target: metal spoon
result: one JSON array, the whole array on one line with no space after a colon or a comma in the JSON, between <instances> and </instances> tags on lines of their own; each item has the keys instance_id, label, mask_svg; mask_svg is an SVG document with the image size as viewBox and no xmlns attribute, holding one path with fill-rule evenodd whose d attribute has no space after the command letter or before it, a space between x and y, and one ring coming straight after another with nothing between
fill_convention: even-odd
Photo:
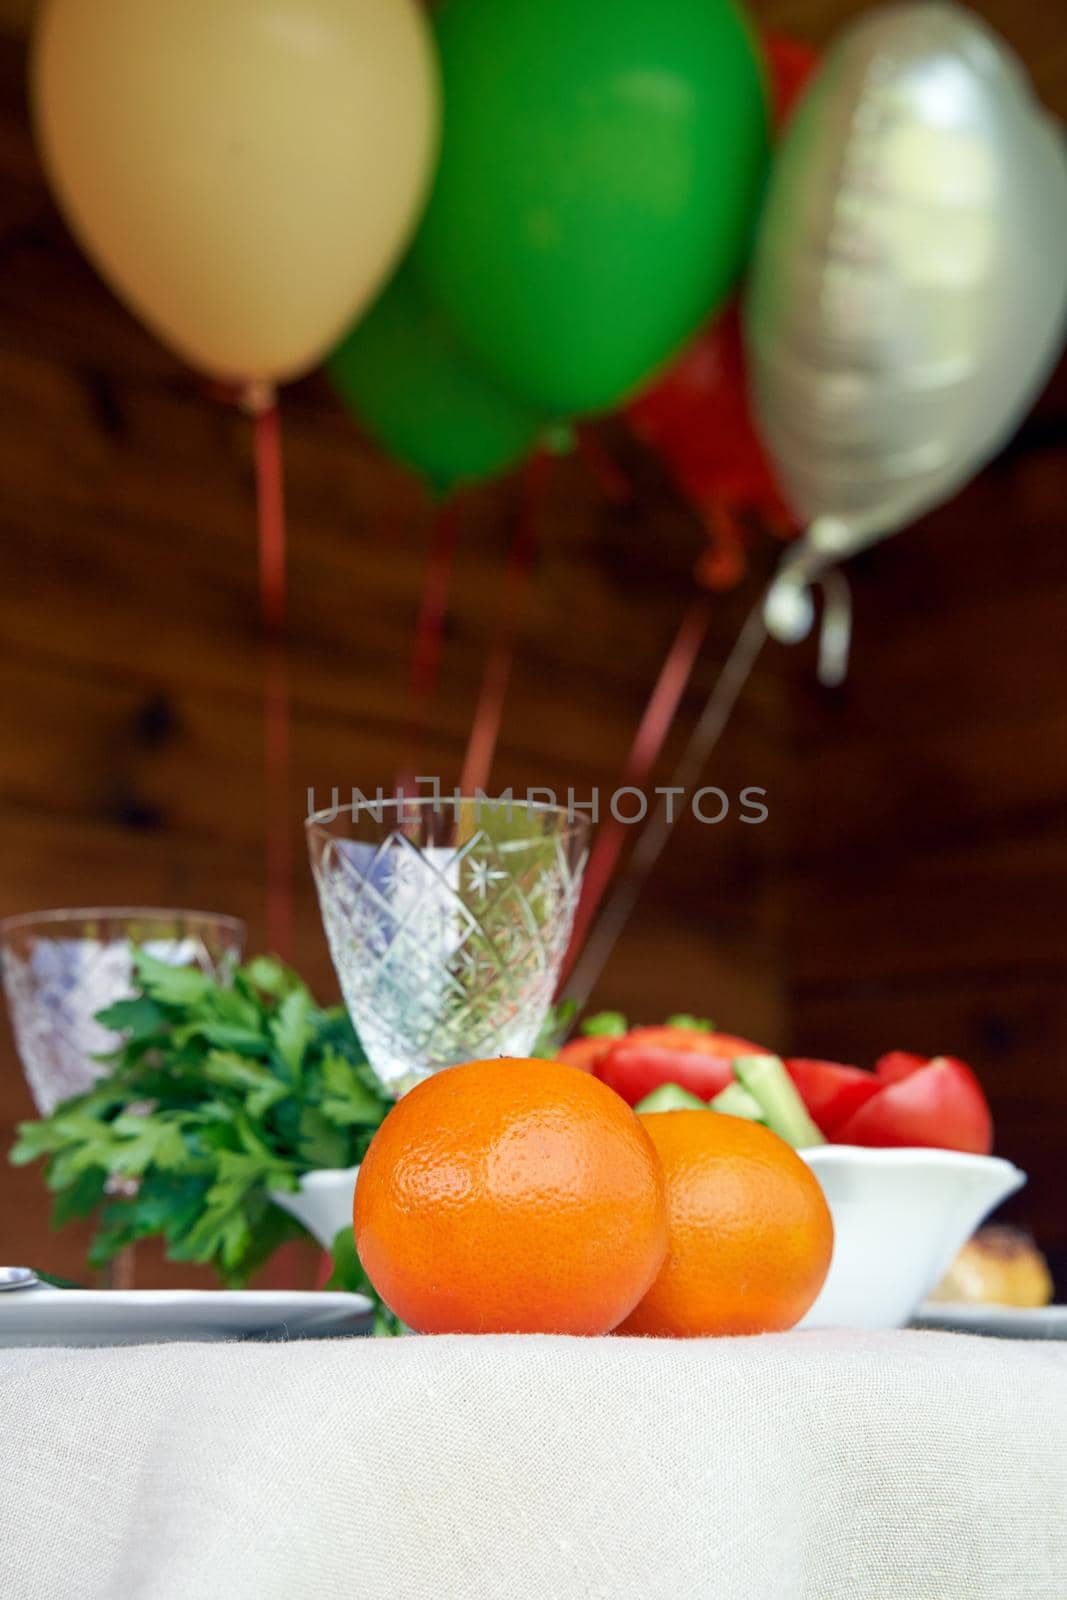
<instances>
[{"instance_id":1,"label":"metal spoon","mask_svg":"<svg viewBox=\"0 0 1067 1600\"><path fill-rule=\"evenodd\" d=\"M31 1287L40 1283L38 1276L32 1269L25 1267L0 1267L0 1293L13 1291Z\"/></svg>"}]
</instances>

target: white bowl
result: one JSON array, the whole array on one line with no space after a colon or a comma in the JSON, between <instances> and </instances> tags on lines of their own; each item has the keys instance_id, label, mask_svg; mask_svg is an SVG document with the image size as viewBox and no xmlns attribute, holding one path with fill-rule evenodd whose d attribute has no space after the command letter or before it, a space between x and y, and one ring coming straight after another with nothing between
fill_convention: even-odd
<instances>
[{"instance_id":1,"label":"white bowl","mask_svg":"<svg viewBox=\"0 0 1067 1600\"><path fill-rule=\"evenodd\" d=\"M1026 1182L1026 1175L1006 1160L944 1150L919 1148L877 1149L830 1144L799 1152L820 1180L834 1220L835 1238L832 1266L819 1298L800 1326L875 1329L899 1328L910 1322L924 1299L936 1287L958 1251L989 1212Z\"/></svg>"},{"instance_id":2,"label":"white bowl","mask_svg":"<svg viewBox=\"0 0 1067 1600\"><path fill-rule=\"evenodd\" d=\"M352 1225L355 1184L359 1169L359 1165L346 1169L321 1169L304 1175L296 1192L272 1191L270 1197L273 1202L296 1218L325 1250L330 1251L338 1232Z\"/></svg>"},{"instance_id":3,"label":"white bowl","mask_svg":"<svg viewBox=\"0 0 1067 1600\"><path fill-rule=\"evenodd\" d=\"M800 1326L881 1329L905 1326L944 1274L956 1254L987 1214L1026 1182L1025 1174L1005 1160L934 1149L874 1149L840 1145L827 1145L800 1152L823 1186L833 1218L835 1233L833 1261L822 1293ZM358 1168L313 1171L303 1178L298 1193L273 1192L272 1199L300 1221L323 1247L329 1250L338 1232L351 1225L354 1189Z\"/></svg>"}]
</instances>

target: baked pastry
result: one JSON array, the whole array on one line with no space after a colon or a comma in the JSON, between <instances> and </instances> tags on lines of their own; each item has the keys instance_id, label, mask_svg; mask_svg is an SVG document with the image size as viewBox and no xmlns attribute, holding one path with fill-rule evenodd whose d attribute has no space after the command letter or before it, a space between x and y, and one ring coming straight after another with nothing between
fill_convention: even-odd
<instances>
[{"instance_id":1,"label":"baked pastry","mask_svg":"<svg viewBox=\"0 0 1067 1600\"><path fill-rule=\"evenodd\" d=\"M1053 1282L1046 1260L1030 1236L1022 1230L1006 1225L990 1225L980 1229L961 1250L942 1281L929 1299L939 1302L1002 1305L1023 1308L1038 1308L1049 1304L1053 1296Z\"/></svg>"}]
</instances>

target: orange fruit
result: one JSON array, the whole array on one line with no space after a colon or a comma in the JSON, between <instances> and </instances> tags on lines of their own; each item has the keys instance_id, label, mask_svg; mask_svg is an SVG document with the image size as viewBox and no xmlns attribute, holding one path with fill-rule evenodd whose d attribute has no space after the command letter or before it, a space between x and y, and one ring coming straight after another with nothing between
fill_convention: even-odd
<instances>
[{"instance_id":1,"label":"orange fruit","mask_svg":"<svg viewBox=\"0 0 1067 1600\"><path fill-rule=\"evenodd\" d=\"M667 1189L669 1244L665 1263L645 1297L617 1331L624 1333L687 1337L780 1331L792 1327L814 1303L829 1270L834 1233L828 1207L815 1175L789 1145L761 1125L726 1115L694 1109L641 1115L662 1163Z\"/></svg>"},{"instance_id":2,"label":"orange fruit","mask_svg":"<svg viewBox=\"0 0 1067 1600\"><path fill-rule=\"evenodd\" d=\"M501 1058L448 1068L415 1087L390 1111L371 1143L358 1175L354 1205L355 1242L365 1270L386 1303L406 1324L421 1332L535 1332L590 1335L607 1333L632 1310L655 1278L666 1251L666 1213L662 1173L651 1140L637 1117L614 1092L586 1073L558 1062Z\"/></svg>"}]
</instances>

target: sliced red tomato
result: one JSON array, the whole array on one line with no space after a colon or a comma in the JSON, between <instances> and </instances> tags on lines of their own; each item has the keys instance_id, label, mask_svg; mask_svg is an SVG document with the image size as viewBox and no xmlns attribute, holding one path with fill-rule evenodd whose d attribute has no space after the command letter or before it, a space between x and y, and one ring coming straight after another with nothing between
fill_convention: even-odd
<instances>
[{"instance_id":1,"label":"sliced red tomato","mask_svg":"<svg viewBox=\"0 0 1067 1600\"><path fill-rule=\"evenodd\" d=\"M615 1042L629 1045L660 1048L728 1058L742 1055L767 1053L764 1047L737 1036L691 1028L664 1025L635 1027L623 1039Z\"/></svg>"},{"instance_id":2,"label":"sliced red tomato","mask_svg":"<svg viewBox=\"0 0 1067 1600\"><path fill-rule=\"evenodd\" d=\"M618 1037L608 1036L590 1036L577 1038L567 1043L559 1050L557 1059L580 1070L593 1072L597 1063L602 1060L618 1041Z\"/></svg>"},{"instance_id":3,"label":"sliced red tomato","mask_svg":"<svg viewBox=\"0 0 1067 1600\"><path fill-rule=\"evenodd\" d=\"M597 1077L615 1091L632 1106L663 1084L674 1083L705 1100L711 1099L734 1080L732 1056L719 1056L687 1048L670 1049L635 1041L635 1033L618 1041L603 1059L595 1063L593 1070ZM635 1032L653 1032L658 1030L635 1030ZM747 1050L735 1053L752 1053Z\"/></svg>"},{"instance_id":4,"label":"sliced red tomato","mask_svg":"<svg viewBox=\"0 0 1067 1600\"><path fill-rule=\"evenodd\" d=\"M883 1087L874 1074L850 1065L805 1058L787 1058L784 1064L811 1117L828 1139L834 1138L838 1127Z\"/></svg>"},{"instance_id":5,"label":"sliced red tomato","mask_svg":"<svg viewBox=\"0 0 1067 1600\"><path fill-rule=\"evenodd\" d=\"M991 1111L977 1078L966 1064L952 1057L935 1057L896 1081L889 1082L839 1126L834 1136L837 1143L882 1147L936 1147L987 1155L992 1148L993 1134Z\"/></svg>"},{"instance_id":6,"label":"sliced red tomato","mask_svg":"<svg viewBox=\"0 0 1067 1600\"><path fill-rule=\"evenodd\" d=\"M930 1058L904 1051L891 1051L881 1056L875 1065L875 1073L885 1084L900 1081L926 1065Z\"/></svg>"}]
</instances>

